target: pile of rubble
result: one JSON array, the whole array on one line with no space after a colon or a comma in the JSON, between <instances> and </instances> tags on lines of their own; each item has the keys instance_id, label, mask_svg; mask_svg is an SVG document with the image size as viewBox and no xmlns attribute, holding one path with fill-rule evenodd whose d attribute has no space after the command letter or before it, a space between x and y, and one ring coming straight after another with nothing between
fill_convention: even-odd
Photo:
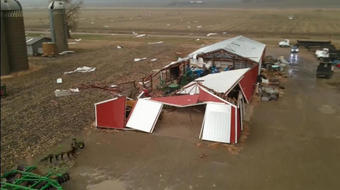
<instances>
[{"instance_id":1,"label":"pile of rubble","mask_svg":"<svg viewBox=\"0 0 340 190\"><path fill-rule=\"evenodd\" d=\"M281 56L277 59L275 59L271 56L266 56L264 62L262 66L260 75L258 76L258 80L259 84L258 93L261 98L261 101L275 101L279 99L279 96L283 94L282 90L284 89L283 83L287 77L286 73L289 62L285 60L283 56Z\"/></svg>"}]
</instances>

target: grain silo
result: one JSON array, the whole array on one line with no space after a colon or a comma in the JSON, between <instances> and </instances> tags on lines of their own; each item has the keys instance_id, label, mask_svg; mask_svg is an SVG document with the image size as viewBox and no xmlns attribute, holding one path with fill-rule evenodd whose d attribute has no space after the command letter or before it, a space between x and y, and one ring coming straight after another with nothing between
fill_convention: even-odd
<instances>
[{"instance_id":1,"label":"grain silo","mask_svg":"<svg viewBox=\"0 0 340 190\"><path fill-rule=\"evenodd\" d=\"M50 25L52 42L55 42L57 49L58 52L62 52L68 50L67 35L66 15L65 14L65 5L63 1L52 1L49 6L50 21Z\"/></svg>"},{"instance_id":2,"label":"grain silo","mask_svg":"<svg viewBox=\"0 0 340 190\"><path fill-rule=\"evenodd\" d=\"M20 3L16 0L1 0L1 75L9 74L10 72L14 72L28 69L28 63L26 46L25 37L25 33L23 17L22 8Z\"/></svg>"}]
</instances>

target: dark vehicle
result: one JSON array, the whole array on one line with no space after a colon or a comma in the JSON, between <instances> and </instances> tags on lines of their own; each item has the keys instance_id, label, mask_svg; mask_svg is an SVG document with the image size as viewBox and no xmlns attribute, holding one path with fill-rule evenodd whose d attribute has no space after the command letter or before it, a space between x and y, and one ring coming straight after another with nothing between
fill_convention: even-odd
<instances>
[{"instance_id":1,"label":"dark vehicle","mask_svg":"<svg viewBox=\"0 0 340 190\"><path fill-rule=\"evenodd\" d=\"M291 53L299 53L299 47L296 45L294 45L291 49Z\"/></svg>"},{"instance_id":2,"label":"dark vehicle","mask_svg":"<svg viewBox=\"0 0 340 190\"><path fill-rule=\"evenodd\" d=\"M327 79L331 78L331 77L333 73L333 67L332 63L326 62L321 62L317 68L316 75L317 78L329 78Z\"/></svg>"}]
</instances>

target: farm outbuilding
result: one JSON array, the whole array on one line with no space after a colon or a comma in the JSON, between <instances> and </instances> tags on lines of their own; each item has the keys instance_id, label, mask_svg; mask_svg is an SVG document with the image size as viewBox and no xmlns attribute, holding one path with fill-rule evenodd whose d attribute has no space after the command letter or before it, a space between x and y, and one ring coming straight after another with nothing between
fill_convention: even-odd
<instances>
[{"instance_id":1,"label":"farm outbuilding","mask_svg":"<svg viewBox=\"0 0 340 190\"><path fill-rule=\"evenodd\" d=\"M186 58L181 58L165 66L155 73L143 78L142 83L144 87L151 91L158 88L171 87L175 89L185 85L194 79L212 73L218 73L223 71L234 70L249 68L253 69L255 67L257 68L257 72L251 72L255 75L259 74L262 63L265 56L266 45L257 41L241 36L237 36L199 49L191 53ZM252 79L257 79L253 75Z\"/></svg>"},{"instance_id":2,"label":"farm outbuilding","mask_svg":"<svg viewBox=\"0 0 340 190\"><path fill-rule=\"evenodd\" d=\"M238 36L209 46L204 47L190 54L185 58L181 58L163 67L155 73L144 78L141 83L143 91L139 96L136 104L127 118L126 124L123 128L128 128L141 131L148 133L153 133L163 109L170 107L175 107L179 109L196 106L205 108L204 116L199 137L202 140L225 143L235 144L239 142L240 136L244 128L244 123L246 103L250 103L256 88L258 75L265 52L265 44L246 38L242 36ZM104 117L111 116L103 119L109 119L105 122L110 124L115 117L116 110L109 105L113 103L105 102L104 107L108 108L107 114L98 114L96 110L96 117L98 121ZM150 90L150 97L142 97L145 89ZM122 124L118 126L112 128L122 129ZM158 93L157 89L163 91L163 93ZM98 123L96 127L101 127Z\"/></svg>"},{"instance_id":3,"label":"farm outbuilding","mask_svg":"<svg viewBox=\"0 0 340 190\"><path fill-rule=\"evenodd\" d=\"M260 69L265 55L266 45L257 41L247 38L243 36L236 36L238 37L231 38L199 49L189 54L191 65L201 67L206 67L208 68L213 66L219 68L219 70L229 70L247 68L251 68L256 65L259 65L258 73L260 73Z\"/></svg>"},{"instance_id":4,"label":"farm outbuilding","mask_svg":"<svg viewBox=\"0 0 340 190\"><path fill-rule=\"evenodd\" d=\"M45 42L51 42L51 38L43 37L34 37L30 38L26 38L27 52L28 56L33 56L42 55L43 53L42 44Z\"/></svg>"},{"instance_id":5,"label":"farm outbuilding","mask_svg":"<svg viewBox=\"0 0 340 190\"><path fill-rule=\"evenodd\" d=\"M234 144L239 142L240 135L243 129L244 107L244 103L252 98L256 84L257 72L257 65L251 69L247 68L243 69L228 71L212 74L199 78L185 86L172 96L156 97L140 98L133 107L131 112L127 118L127 122L125 122L125 111L124 100L121 98L109 100L95 104L96 120L97 127L114 128L118 129L129 128L149 133L153 133L155 127L164 106L180 108L205 105L205 113L199 138L203 140ZM229 93L238 94L230 96Z\"/></svg>"}]
</instances>

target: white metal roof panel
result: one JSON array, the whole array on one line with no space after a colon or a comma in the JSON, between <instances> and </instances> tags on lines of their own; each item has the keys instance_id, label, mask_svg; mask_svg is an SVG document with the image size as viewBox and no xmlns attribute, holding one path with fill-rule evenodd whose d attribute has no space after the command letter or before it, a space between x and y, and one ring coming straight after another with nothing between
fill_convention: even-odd
<instances>
[{"instance_id":1,"label":"white metal roof panel","mask_svg":"<svg viewBox=\"0 0 340 190\"><path fill-rule=\"evenodd\" d=\"M226 104L220 103L208 103L206 108L205 113L202 130L201 131L201 139L204 140L218 142L226 143L230 143L231 130L230 125L231 127L231 106Z\"/></svg>"},{"instance_id":2,"label":"white metal roof panel","mask_svg":"<svg viewBox=\"0 0 340 190\"><path fill-rule=\"evenodd\" d=\"M136 104L127 123L127 127L142 131L149 133L152 133L155 125L161 112L163 105L162 103L161 103L146 99L139 99Z\"/></svg>"},{"instance_id":3,"label":"white metal roof panel","mask_svg":"<svg viewBox=\"0 0 340 190\"><path fill-rule=\"evenodd\" d=\"M258 63L259 63L262 57L263 52L266 46L266 45L257 41L247 38L243 36L239 36L232 38L201 48L190 54L189 53L189 57L194 57L197 55L211 52L219 50L224 50L242 57L247 58Z\"/></svg>"},{"instance_id":4,"label":"white metal roof panel","mask_svg":"<svg viewBox=\"0 0 340 190\"><path fill-rule=\"evenodd\" d=\"M240 69L228 71L225 71L217 73L206 75L206 76L195 79L196 82L200 82L202 85L219 93L225 93L232 89L235 85L244 75L249 69L250 68L246 68L244 69ZM184 89L179 92L181 94L197 94L199 93L199 89L194 85L193 86L194 82L192 82L181 88Z\"/></svg>"}]
</instances>

